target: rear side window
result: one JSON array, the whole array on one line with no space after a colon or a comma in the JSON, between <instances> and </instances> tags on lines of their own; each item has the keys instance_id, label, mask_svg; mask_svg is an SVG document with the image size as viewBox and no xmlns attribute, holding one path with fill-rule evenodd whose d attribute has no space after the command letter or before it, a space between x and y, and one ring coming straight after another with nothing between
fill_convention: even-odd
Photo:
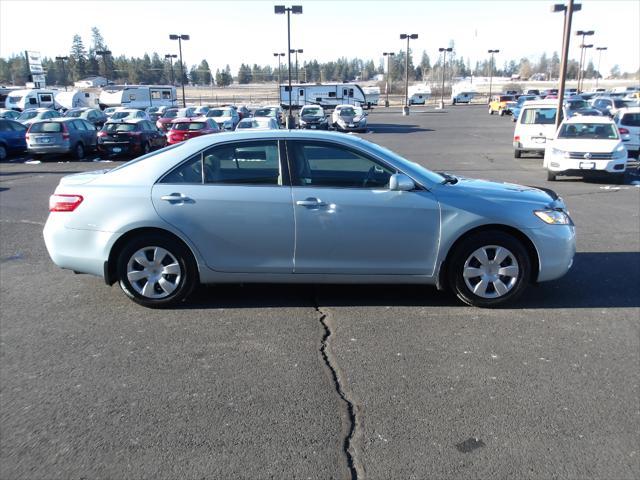
<instances>
[{"instance_id":1,"label":"rear side window","mask_svg":"<svg viewBox=\"0 0 640 480\"><path fill-rule=\"evenodd\" d=\"M204 152L203 159L205 183L222 184L274 185L280 184L279 158L278 145L276 141L255 142L226 145L214 147Z\"/></svg>"},{"instance_id":2,"label":"rear side window","mask_svg":"<svg viewBox=\"0 0 640 480\"><path fill-rule=\"evenodd\" d=\"M640 113L626 113L621 119L620 124L624 126L639 127L640 127Z\"/></svg>"},{"instance_id":3,"label":"rear side window","mask_svg":"<svg viewBox=\"0 0 640 480\"><path fill-rule=\"evenodd\" d=\"M38 122L31 125L30 133L59 133L63 130L61 122Z\"/></svg>"},{"instance_id":4,"label":"rear side window","mask_svg":"<svg viewBox=\"0 0 640 480\"><path fill-rule=\"evenodd\" d=\"M521 124L554 124L557 108L529 108L524 110L522 117Z\"/></svg>"}]
</instances>

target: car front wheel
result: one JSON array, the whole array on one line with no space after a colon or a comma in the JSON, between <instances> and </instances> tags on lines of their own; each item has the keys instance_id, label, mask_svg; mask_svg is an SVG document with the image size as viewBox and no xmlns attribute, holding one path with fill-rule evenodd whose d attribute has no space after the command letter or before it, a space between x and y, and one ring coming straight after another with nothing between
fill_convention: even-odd
<instances>
[{"instance_id":1,"label":"car front wheel","mask_svg":"<svg viewBox=\"0 0 640 480\"><path fill-rule=\"evenodd\" d=\"M146 307L157 308L172 306L184 300L191 292L196 284L197 268L194 259L186 247L176 240L164 235L145 235L133 239L123 249L118 256L117 265L117 273L120 285L125 294L135 302Z\"/></svg>"},{"instance_id":2,"label":"car front wheel","mask_svg":"<svg viewBox=\"0 0 640 480\"><path fill-rule=\"evenodd\" d=\"M521 242L509 234L499 231L490 231L476 234L465 239L458 245L452 255L448 269L450 286L460 300L472 306L485 307L498 307L516 299L526 288L530 275L531 268L529 256Z\"/></svg>"}]
</instances>

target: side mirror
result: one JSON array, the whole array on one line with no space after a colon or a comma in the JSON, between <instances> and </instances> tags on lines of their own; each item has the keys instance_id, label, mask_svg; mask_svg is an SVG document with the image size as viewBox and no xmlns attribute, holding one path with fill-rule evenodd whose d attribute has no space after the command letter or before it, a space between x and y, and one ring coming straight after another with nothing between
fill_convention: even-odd
<instances>
[{"instance_id":1,"label":"side mirror","mask_svg":"<svg viewBox=\"0 0 640 480\"><path fill-rule=\"evenodd\" d=\"M389 189L392 191L410 191L415 189L415 184L413 180L409 177L403 174L394 174L390 177L389 184Z\"/></svg>"}]
</instances>

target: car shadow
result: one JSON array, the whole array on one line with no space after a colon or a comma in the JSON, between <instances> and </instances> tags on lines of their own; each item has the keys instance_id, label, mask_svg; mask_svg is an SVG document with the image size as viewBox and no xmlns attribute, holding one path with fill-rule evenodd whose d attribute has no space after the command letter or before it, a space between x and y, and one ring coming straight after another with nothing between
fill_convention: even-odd
<instances>
[{"instance_id":1,"label":"car shadow","mask_svg":"<svg viewBox=\"0 0 640 480\"><path fill-rule=\"evenodd\" d=\"M370 123L368 128L369 132L376 133L410 133L429 132L433 132L433 129L419 127L418 125L389 124Z\"/></svg>"},{"instance_id":2,"label":"car shadow","mask_svg":"<svg viewBox=\"0 0 640 480\"><path fill-rule=\"evenodd\" d=\"M434 286L420 285L347 285L321 284L312 285L296 284L220 284L212 286L200 286L179 309L315 307L319 304L326 306L405 306L459 307L464 305L449 292L438 291ZM640 283L640 252L590 252L576 254L572 269L561 279L530 286L519 300L507 306L507 308L538 309L565 308L640 308L640 295L637 290Z\"/></svg>"}]
</instances>

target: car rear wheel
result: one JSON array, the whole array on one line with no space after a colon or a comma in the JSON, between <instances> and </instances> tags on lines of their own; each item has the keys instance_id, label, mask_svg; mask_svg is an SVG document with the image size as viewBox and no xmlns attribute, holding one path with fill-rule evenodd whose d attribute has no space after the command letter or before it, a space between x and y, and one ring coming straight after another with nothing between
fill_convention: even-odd
<instances>
[{"instance_id":1,"label":"car rear wheel","mask_svg":"<svg viewBox=\"0 0 640 480\"><path fill-rule=\"evenodd\" d=\"M135 302L146 307L157 308L172 306L184 300L191 292L196 284L197 272L196 264L191 254L185 246L176 240L164 235L145 235L135 238L126 245L120 253L117 260L117 273L120 285L125 294Z\"/></svg>"},{"instance_id":2,"label":"car rear wheel","mask_svg":"<svg viewBox=\"0 0 640 480\"><path fill-rule=\"evenodd\" d=\"M515 149L514 152L514 158L521 158L522 152L521 150Z\"/></svg>"},{"instance_id":3,"label":"car rear wheel","mask_svg":"<svg viewBox=\"0 0 640 480\"><path fill-rule=\"evenodd\" d=\"M74 155L77 160L80 160L84 158L85 154L84 148L82 144L80 143L79 143L75 145L74 151Z\"/></svg>"},{"instance_id":4,"label":"car rear wheel","mask_svg":"<svg viewBox=\"0 0 640 480\"><path fill-rule=\"evenodd\" d=\"M6 147L5 146L0 144L0 161L4 161L7 157L8 156Z\"/></svg>"},{"instance_id":5,"label":"car rear wheel","mask_svg":"<svg viewBox=\"0 0 640 480\"><path fill-rule=\"evenodd\" d=\"M498 307L516 299L526 288L530 275L531 268L529 256L521 242L509 234L499 231L489 231L473 235L463 240L456 248L452 255L448 266L449 284L459 299L472 306L485 307Z\"/></svg>"}]
</instances>

